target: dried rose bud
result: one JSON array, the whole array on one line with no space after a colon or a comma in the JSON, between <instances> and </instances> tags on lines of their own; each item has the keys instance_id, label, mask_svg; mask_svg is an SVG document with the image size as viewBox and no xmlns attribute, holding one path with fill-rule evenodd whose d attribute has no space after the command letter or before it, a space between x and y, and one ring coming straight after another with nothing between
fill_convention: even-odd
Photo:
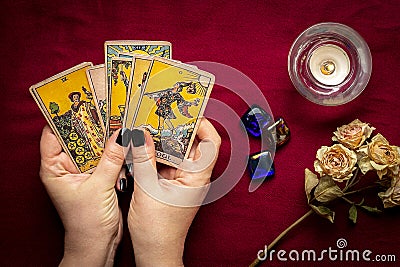
<instances>
[{"instance_id":1,"label":"dried rose bud","mask_svg":"<svg viewBox=\"0 0 400 267\"><path fill-rule=\"evenodd\" d=\"M337 131L334 132L334 136L332 138L333 141L336 141L351 149L355 149L359 147L370 137L372 133L375 128L370 126L366 123L361 122L360 120L356 119L350 123L337 128Z\"/></svg>"},{"instance_id":2,"label":"dried rose bud","mask_svg":"<svg viewBox=\"0 0 400 267\"><path fill-rule=\"evenodd\" d=\"M317 151L316 158L317 158L314 162L314 167L316 172L318 172L321 176L326 175L330 176L334 180L338 182L342 182L351 178L353 174L352 173L356 168L355 166L357 162L357 156L355 152L351 150L340 144L336 144L330 147L323 146Z\"/></svg>"},{"instance_id":3,"label":"dried rose bud","mask_svg":"<svg viewBox=\"0 0 400 267\"><path fill-rule=\"evenodd\" d=\"M368 145L361 146L359 150L360 154L359 162L358 163L362 172L365 173L370 170L376 170L378 175L380 179L385 175L393 177L399 173L400 157L400 148L396 146L391 146L387 140L380 134L378 134L372 138L371 143L366 144Z\"/></svg>"}]
</instances>

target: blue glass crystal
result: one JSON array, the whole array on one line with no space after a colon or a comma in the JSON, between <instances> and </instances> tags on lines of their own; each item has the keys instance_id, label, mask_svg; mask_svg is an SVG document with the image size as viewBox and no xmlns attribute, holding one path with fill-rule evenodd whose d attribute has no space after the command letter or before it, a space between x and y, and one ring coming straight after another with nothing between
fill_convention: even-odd
<instances>
[{"instance_id":1,"label":"blue glass crystal","mask_svg":"<svg viewBox=\"0 0 400 267\"><path fill-rule=\"evenodd\" d=\"M269 151L263 151L250 155L248 161L248 168L250 172L251 179L256 179L267 178L272 177L275 173L275 169L271 154Z\"/></svg>"},{"instance_id":2,"label":"blue glass crystal","mask_svg":"<svg viewBox=\"0 0 400 267\"><path fill-rule=\"evenodd\" d=\"M249 134L250 134L255 137L260 137L262 133L262 130L267 128L268 127L273 124L273 119L271 115L267 113L267 112L257 105L252 105L242 117L241 120Z\"/></svg>"}]
</instances>

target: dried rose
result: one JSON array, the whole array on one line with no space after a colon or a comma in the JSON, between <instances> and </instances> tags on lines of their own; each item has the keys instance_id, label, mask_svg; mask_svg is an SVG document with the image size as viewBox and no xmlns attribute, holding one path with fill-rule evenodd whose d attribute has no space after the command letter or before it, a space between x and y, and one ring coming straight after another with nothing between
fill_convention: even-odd
<instances>
[{"instance_id":1,"label":"dried rose","mask_svg":"<svg viewBox=\"0 0 400 267\"><path fill-rule=\"evenodd\" d=\"M387 140L380 134L375 135L369 144L359 147L360 157L358 163L360 169L364 174L370 170L376 170L378 175L380 179L385 175L393 177L399 173L400 157L400 147L395 146L391 146Z\"/></svg>"},{"instance_id":2,"label":"dried rose","mask_svg":"<svg viewBox=\"0 0 400 267\"><path fill-rule=\"evenodd\" d=\"M381 198L384 205L384 208L388 208L400 205L400 177L398 176L392 179L391 187L385 192L381 192L377 195Z\"/></svg>"},{"instance_id":3,"label":"dried rose","mask_svg":"<svg viewBox=\"0 0 400 267\"><path fill-rule=\"evenodd\" d=\"M375 128L370 126L366 123L364 123L357 119L348 124L337 128L337 131L333 132L334 136L332 138L333 141L336 141L351 149L355 149L359 147L370 137L372 133Z\"/></svg>"},{"instance_id":4,"label":"dried rose","mask_svg":"<svg viewBox=\"0 0 400 267\"><path fill-rule=\"evenodd\" d=\"M355 166L357 162L357 156L355 152L351 150L340 144L336 144L330 147L323 146L317 151L316 158L317 158L314 162L314 167L316 172L318 172L321 176L326 175L330 176L334 180L338 182L342 182L351 178L353 174L352 173L356 168Z\"/></svg>"}]
</instances>

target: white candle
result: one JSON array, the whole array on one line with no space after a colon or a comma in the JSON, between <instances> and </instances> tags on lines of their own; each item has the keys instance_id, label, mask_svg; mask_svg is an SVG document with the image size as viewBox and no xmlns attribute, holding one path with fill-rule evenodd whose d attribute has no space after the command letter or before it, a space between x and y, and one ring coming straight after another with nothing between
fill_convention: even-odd
<instances>
[{"instance_id":1,"label":"white candle","mask_svg":"<svg viewBox=\"0 0 400 267\"><path fill-rule=\"evenodd\" d=\"M348 75L350 71L350 61L348 56L346 52L340 47L335 45L330 44L328 45L324 45L314 50L310 58L309 63L310 70L315 79L321 83L325 85L332 86L337 85L341 83L345 80Z\"/></svg>"}]
</instances>

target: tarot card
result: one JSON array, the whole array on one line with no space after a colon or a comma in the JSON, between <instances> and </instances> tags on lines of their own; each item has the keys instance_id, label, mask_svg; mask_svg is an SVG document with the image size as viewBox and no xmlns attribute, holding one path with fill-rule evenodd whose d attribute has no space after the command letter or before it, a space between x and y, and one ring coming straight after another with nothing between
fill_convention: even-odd
<instances>
[{"instance_id":1,"label":"tarot card","mask_svg":"<svg viewBox=\"0 0 400 267\"><path fill-rule=\"evenodd\" d=\"M140 54L136 54L124 52L122 53L118 53L118 57L123 58L128 58L132 59L135 55L139 55Z\"/></svg>"},{"instance_id":2,"label":"tarot card","mask_svg":"<svg viewBox=\"0 0 400 267\"><path fill-rule=\"evenodd\" d=\"M209 73L189 66L185 64L180 64L170 60L154 57L145 82L141 100L134 125L134 127L143 127L148 129L153 137L155 145L157 161L177 167L183 160L187 158L196 133L200 118L204 111L215 80L214 75Z\"/></svg>"},{"instance_id":3,"label":"tarot card","mask_svg":"<svg viewBox=\"0 0 400 267\"><path fill-rule=\"evenodd\" d=\"M147 72L152 60L152 57L133 53L121 52L118 55L123 58L132 58L133 62L132 67L133 68L132 75L132 84L129 85L129 89L127 95L127 101L125 105L125 117L123 120L123 127L130 128L132 127L134 119L135 119L141 94L141 86L146 79Z\"/></svg>"},{"instance_id":4,"label":"tarot card","mask_svg":"<svg viewBox=\"0 0 400 267\"><path fill-rule=\"evenodd\" d=\"M89 67L86 72L90 87L93 93L93 97L97 106L100 111L101 119L102 117L101 123L104 133L105 131L106 117L107 111L106 106L107 94L105 81L104 76L105 67L103 63L102 65L98 65L91 67Z\"/></svg>"},{"instance_id":5,"label":"tarot card","mask_svg":"<svg viewBox=\"0 0 400 267\"><path fill-rule=\"evenodd\" d=\"M99 110L94 102L93 93L90 88L85 71L92 66L92 63L83 63L74 67L52 77L31 87L30 91L52 129L59 140L64 150L71 158L77 168L81 172L92 172L97 165L103 152L103 141L104 133L100 123Z\"/></svg>"},{"instance_id":6,"label":"tarot card","mask_svg":"<svg viewBox=\"0 0 400 267\"><path fill-rule=\"evenodd\" d=\"M110 79L110 83L111 87L108 93L107 106L108 115L107 128L107 139L117 130L123 126L123 121L125 110L125 105L127 97L127 93L131 82L132 70L132 59L128 58L122 58L116 57L111 59L111 67L112 67Z\"/></svg>"},{"instance_id":7,"label":"tarot card","mask_svg":"<svg viewBox=\"0 0 400 267\"><path fill-rule=\"evenodd\" d=\"M118 57L128 58L132 58L139 55L140 56L147 56L145 55L132 53L122 52L120 53L118 53ZM198 67L194 65L190 65L182 62L178 60L167 58L169 57L163 57L168 59L176 63L184 64L194 68L196 68ZM154 56L149 56L152 57Z\"/></svg>"},{"instance_id":8,"label":"tarot card","mask_svg":"<svg viewBox=\"0 0 400 267\"><path fill-rule=\"evenodd\" d=\"M111 72L111 59L114 57L118 57L120 53L129 53L140 54L150 56L159 56L167 58L171 58L172 50L172 46L170 42L162 41L147 41L135 40L131 41L125 40L119 41L107 41L104 43L105 57L105 62L106 68L105 72L106 76L106 83L108 83ZM107 88L109 89L111 84L107 84Z\"/></svg>"},{"instance_id":9,"label":"tarot card","mask_svg":"<svg viewBox=\"0 0 400 267\"><path fill-rule=\"evenodd\" d=\"M139 102L141 98L142 90L142 86L145 81L146 80L149 68L152 62L152 57L143 56L139 55L133 56L133 62L132 81L130 89L128 93L126 105L126 111L124 121L124 127L131 128L135 119L139 105Z\"/></svg>"},{"instance_id":10,"label":"tarot card","mask_svg":"<svg viewBox=\"0 0 400 267\"><path fill-rule=\"evenodd\" d=\"M131 128L135 120L137 112L141 98L142 88L141 88L146 78L150 65L152 61L153 57L150 57L132 53L121 52L118 57L129 58L133 59L132 69L133 67L132 76L132 84L130 84L129 89L127 95L127 101L125 105L125 117L123 120L123 127L127 128ZM185 64L179 61L170 59L170 60L181 64ZM197 66L187 65L192 67L197 68Z\"/></svg>"}]
</instances>

